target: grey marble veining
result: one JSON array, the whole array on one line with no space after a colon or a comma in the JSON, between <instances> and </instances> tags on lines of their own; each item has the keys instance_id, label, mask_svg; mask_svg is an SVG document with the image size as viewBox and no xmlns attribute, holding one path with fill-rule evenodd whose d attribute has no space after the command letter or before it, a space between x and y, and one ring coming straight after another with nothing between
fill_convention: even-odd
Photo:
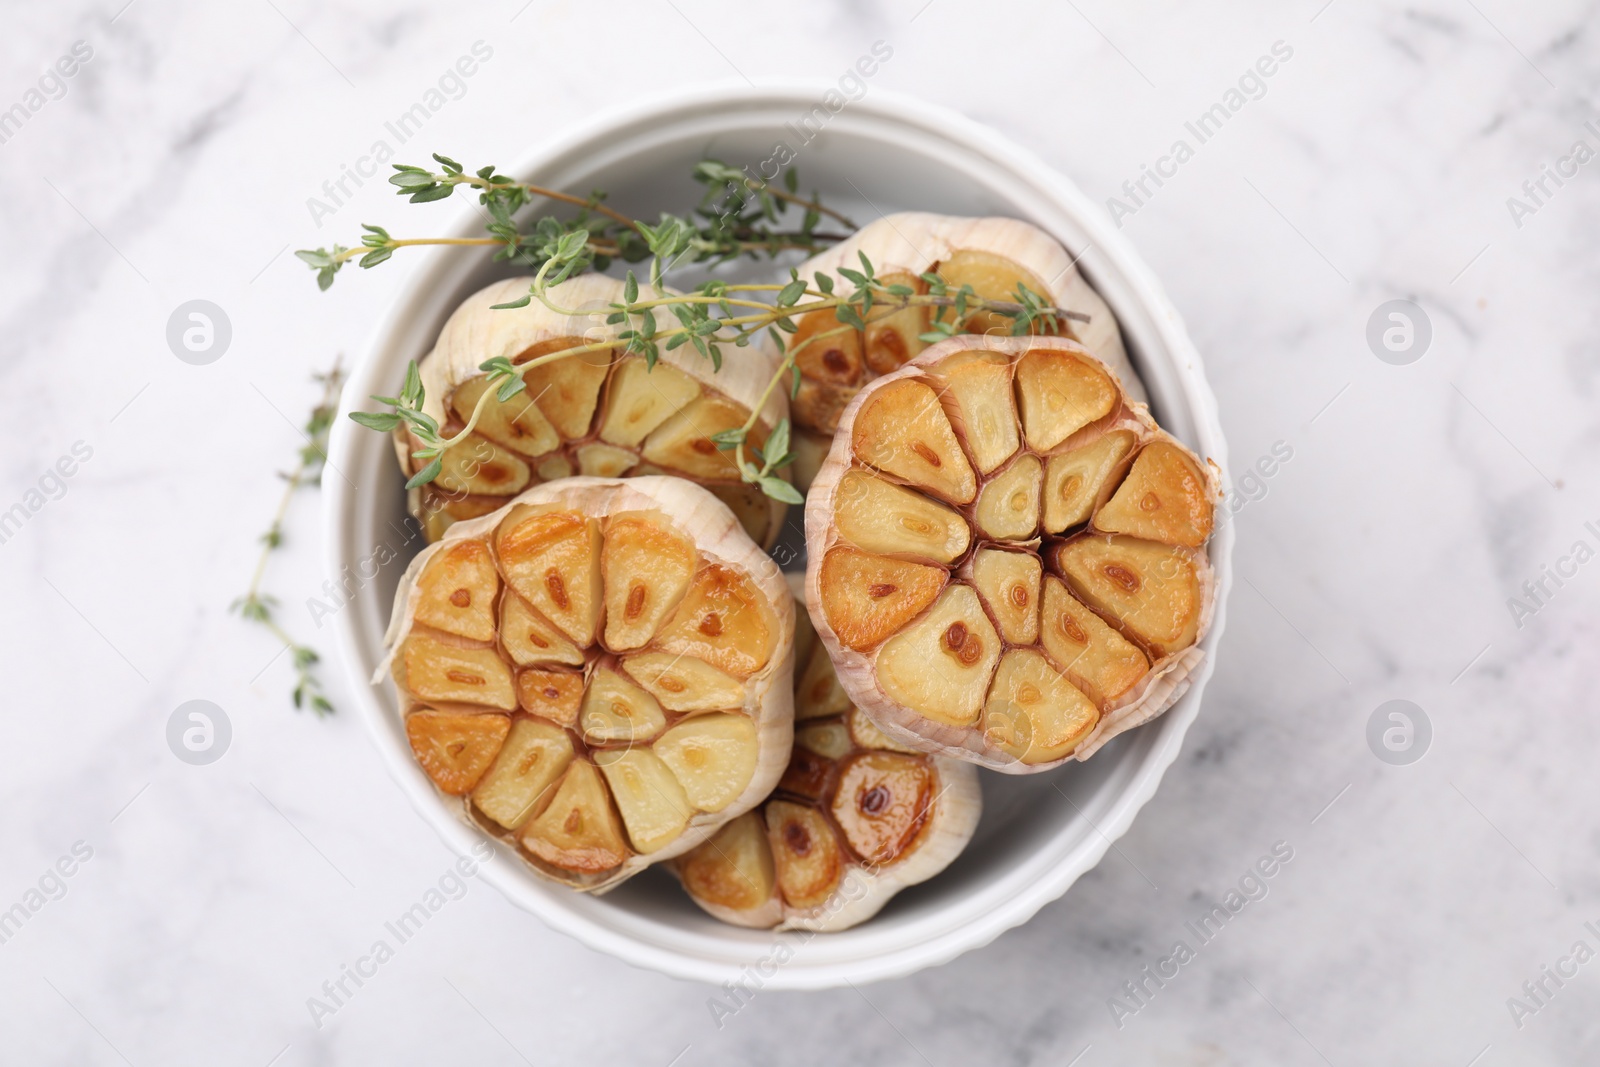
<instances>
[{"instance_id":1,"label":"grey marble veining","mask_svg":"<svg viewBox=\"0 0 1600 1067\"><path fill-rule=\"evenodd\" d=\"M39 893L27 920L0 945L0 1060L22 1063L843 1063L1573 1065L1600 1062L1600 960L1600 887L1600 720L1595 684L1600 561L1574 562L1578 542L1600 550L1600 301L1600 159L1567 164L1580 140L1599 152L1600 17L1594 4L1454 0L1208 5L886 0L827 4L493 2L411 5L115 1L13 7L0 49L0 107L29 110L0 146L0 372L7 422L0 507L44 497L0 546L0 644L11 683L0 752L0 912ZM1237 510L1239 579L1205 708L1159 793L1100 866L1027 925L949 965L902 980L818 994L760 993L718 1028L706 1003L720 991L631 969L547 929L474 881L318 1028L306 1006L453 862L390 783L353 715L318 722L287 707L290 671L271 639L226 612L246 583L319 368L358 348L411 269L404 257L320 295L290 250L354 237L362 220L423 234L451 208L404 208L378 179L348 188L330 215L311 208L477 40L494 54L398 153L503 162L605 107L699 80L778 76L830 79L877 38L896 50L874 83L954 106L1030 146L1107 206L1187 137L1194 151L1121 222L1184 314L1217 392L1239 479L1259 458L1289 451ZM329 649L302 605L323 583L316 493L299 496L268 580L292 629ZM163 733L172 709L193 698L223 705L234 728L228 756L209 767L174 760ZM200 297L226 309L232 348L208 367L177 361L164 340L172 309ZM1397 297L1418 302L1433 327L1429 351L1407 366L1381 362L1365 339L1373 310ZM1368 718L1393 698L1424 708L1434 735L1421 762L1392 767L1368 748ZM1293 54L1203 143L1186 129L1280 41ZM1206 940L1193 925L1233 889L1253 898ZM58 84L39 82L81 40L93 54ZM58 481L46 477L78 445L92 453Z\"/></svg>"}]
</instances>

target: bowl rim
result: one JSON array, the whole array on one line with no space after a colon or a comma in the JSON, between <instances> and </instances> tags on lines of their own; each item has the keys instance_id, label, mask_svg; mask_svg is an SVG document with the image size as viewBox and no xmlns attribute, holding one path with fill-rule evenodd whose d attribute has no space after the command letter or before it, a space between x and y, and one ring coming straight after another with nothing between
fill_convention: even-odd
<instances>
[{"instance_id":1,"label":"bowl rim","mask_svg":"<svg viewBox=\"0 0 1600 1067\"><path fill-rule=\"evenodd\" d=\"M1147 751L1098 820L1082 815L1094 833L1059 857L1036 856L1013 871L992 908L955 920L931 921L952 907L895 927L893 938L869 924L827 937L852 939L854 955L818 960L795 948L797 937L728 927L729 957L694 956L647 919L616 908L604 923L591 908L556 899L516 862L486 862L480 875L513 903L579 942L633 965L714 985L754 982L763 989L821 989L898 977L945 963L1026 922L1099 862L1154 794L1198 712L1226 620L1234 531L1225 515L1207 548L1217 577L1213 624L1202 642L1207 653L1178 703L1133 735L1153 735ZM1186 404L1202 454L1217 463L1224 493L1231 492L1225 441L1216 400L1178 310L1129 242L1076 185L1032 152L962 114L908 95L875 87L838 114L902 127L908 135L932 136L979 155L1067 217L1090 237L1090 252L1114 265L1171 356L1171 373ZM506 172L522 176L556 163L578 149L645 125L663 125L763 108L815 106L832 86L821 81L784 81L707 83L599 111L520 157ZM338 657L360 717L388 772L416 810L452 850L464 856L482 836L467 827L437 797L391 729L385 698L361 671L361 643L352 611L339 611L332 620ZM456 249L427 249L371 331L339 397L341 412L356 409L369 393L384 392L394 340L410 309L446 269ZM344 478L324 480L324 531L328 574L336 582L351 559L344 549L362 493ZM358 429L349 419L335 418L328 457L337 470L354 459ZM441 232L464 235L478 233L482 219L465 205Z\"/></svg>"}]
</instances>

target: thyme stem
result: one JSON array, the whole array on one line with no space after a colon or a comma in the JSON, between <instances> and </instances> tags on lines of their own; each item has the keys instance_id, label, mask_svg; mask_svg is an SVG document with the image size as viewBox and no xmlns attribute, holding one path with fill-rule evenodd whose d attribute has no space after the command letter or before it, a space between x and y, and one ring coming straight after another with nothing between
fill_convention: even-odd
<instances>
[{"instance_id":1,"label":"thyme stem","mask_svg":"<svg viewBox=\"0 0 1600 1067\"><path fill-rule=\"evenodd\" d=\"M320 658L313 648L300 643L278 622L273 613L277 600L262 591L270 554L283 544L285 519L295 494L303 485L318 485L325 465L328 436L335 416L343 376L341 358L337 357L327 372L312 375L322 386L322 392L304 427L307 442L299 451L299 462L293 470L283 475L285 486L267 532L261 538L263 546L246 592L230 606L245 619L261 624L291 652L297 678L291 699L297 709L308 705L320 717L336 710L324 695L314 669Z\"/></svg>"}]
</instances>

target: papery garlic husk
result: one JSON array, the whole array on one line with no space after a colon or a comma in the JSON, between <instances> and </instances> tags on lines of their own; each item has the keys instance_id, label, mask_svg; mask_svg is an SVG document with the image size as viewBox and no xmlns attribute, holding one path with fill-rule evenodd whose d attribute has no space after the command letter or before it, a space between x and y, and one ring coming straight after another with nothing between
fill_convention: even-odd
<instances>
[{"instance_id":1,"label":"papery garlic husk","mask_svg":"<svg viewBox=\"0 0 1600 1067\"><path fill-rule=\"evenodd\" d=\"M373 681L391 677L416 759L442 796L470 824L506 843L541 876L591 893L607 890L653 863L678 857L769 796L788 762L792 733L793 599L778 568L711 493L683 479L647 476L625 479L577 477L533 487L490 515L459 521L412 562L401 581L385 642L389 652Z\"/></svg>"},{"instance_id":2,"label":"papery garlic husk","mask_svg":"<svg viewBox=\"0 0 1600 1067\"><path fill-rule=\"evenodd\" d=\"M1066 337L1079 341L1121 378L1131 401L1145 401L1144 388L1129 362L1118 324L1105 302L1081 275L1072 256L1058 241L1033 224L1006 217L958 217L916 212L888 214L803 264L799 276L812 285L818 272L831 276L838 294L852 294L856 286L838 272L842 268L860 271L862 253L873 265L875 276L886 284L902 284L925 294L924 274L936 273L954 289L969 284L980 298L1014 302L1019 281L1058 309L1086 314L1090 321L1061 320ZM919 335L929 331L937 308L874 308L868 315L866 332L844 327L829 310L802 315L790 346L817 332L827 334L800 350L801 384L792 404L796 449L802 458L795 470L796 485L807 488L816 468L802 461L806 444L825 452L843 410L859 389L880 375L894 371L928 347ZM967 322L967 332L1010 334L1011 319L981 313Z\"/></svg>"},{"instance_id":3,"label":"papery garlic husk","mask_svg":"<svg viewBox=\"0 0 1600 1067\"><path fill-rule=\"evenodd\" d=\"M525 390L504 403L492 398L472 434L445 454L443 469L433 482L409 491L408 506L432 542L453 522L487 514L530 486L574 475L611 477L669 473L703 485L732 509L755 541L769 548L780 534L786 505L741 480L732 451L718 450L710 435L743 425L771 379L777 355L762 336L743 348L724 344L720 371L688 344L662 353L654 368L648 368L642 355L626 355L625 344L567 357L528 371ZM493 309L527 295L531 277L508 278L472 294L453 312L419 369L425 392L423 409L448 437L463 428L488 380L480 365L499 356L520 364L544 354L616 338L628 325L606 323L606 309L623 300L623 282L591 272L550 287L547 295L551 305L586 314L564 315L535 299L522 308ZM788 413L786 391L775 388L764 404L748 443L757 448ZM417 445L403 424L394 435L400 463L408 478L423 464L411 456ZM657 322L677 325L668 310L656 309ZM644 287L643 299L659 295Z\"/></svg>"},{"instance_id":4,"label":"papery garlic husk","mask_svg":"<svg viewBox=\"0 0 1600 1067\"><path fill-rule=\"evenodd\" d=\"M969 843L981 814L982 800L975 767L962 761L916 751L892 741L853 706L837 710L827 704L829 689L837 690L826 649L816 639L801 610L795 641L797 707L806 703L805 719L796 723L795 746L787 770L772 797L759 808L733 820L708 841L678 859L672 866L697 904L718 919L745 927L824 931L844 930L874 916L900 889L930 879L950 865Z\"/></svg>"},{"instance_id":5,"label":"papery garlic husk","mask_svg":"<svg viewBox=\"0 0 1600 1067\"><path fill-rule=\"evenodd\" d=\"M1079 343L1059 337L970 336L941 341L900 370L867 384L845 410L828 458L812 486L806 511L807 602L819 639L831 654L844 695L897 742L1011 773L1030 773L1092 755L1109 739L1162 713L1186 690L1214 609L1214 578L1206 552L1220 494L1215 468L1161 430L1110 369Z\"/></svg>"}]
</instances>

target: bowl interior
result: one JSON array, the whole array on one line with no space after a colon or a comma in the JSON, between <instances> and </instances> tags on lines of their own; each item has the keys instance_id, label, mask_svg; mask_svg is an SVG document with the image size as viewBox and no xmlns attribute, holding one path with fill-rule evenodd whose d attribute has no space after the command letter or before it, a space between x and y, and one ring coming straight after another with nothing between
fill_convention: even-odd
<instances>
[{"instance_id":1,"label":"bowl interior","mask_svg":"<svg viewBox=\"0 0 1600 1067\"><path fill-rule=\"evenodd\" d=\"M1176 315L1139 263L1088 202L1036 158L958 116L880 92L847 106L814 132L820 88L701 93L594 123L585 134L543 152L510 172L538 184L571 191L607 190L609 204L641 219L690 209L703 191L689 173L707 155L756 172L781 144L793 152L803 185L861 225L894 210L1010 215L1034 221L1061 240L1114 310L1162 426L1227 470L1215 405ZM720 983L783 956L767 986L818 987L897 975L950 958L1025 920L1095 864L1152 793L1196 712L1210 656L1183 699L1157 721L1116 740L1087 762L1032 776L982 774L985 811L972 844L945 873L896 897L877 918L851 931L813 936L741 930L713 920L694 906L669 874L651 870L602 897L587 897L541 881L509 855L485 867L485 875L513 900L587 943L640 965ZM469 848L475 835L444 808L412 758L388 687L366 685L382 655L382 638L399 575L423 543L407 517L389 440L340 419L331 458L357 488L329 480L331 569L355 575L358 592L338 619L340 638L359 702L385 760L423 816L456 848ZM345 391L347 411L373 393L394 395L409 360L423 357L454 307L472 291L511 273L481 252L450 250L433 256L418 272L376 335ZM1232 532L1224 525L1210 547L1219 578L1216 623L1204 643L1209 650L1220 635ZM800 509L792 509L779 558L790 571L804 567ZM760 280L784 278L794 261L745 261L720 271ZM478 215L463 214L459 233L478 233ZM685 271L669 280L685 286L705 276Z\"/></svg>"}]
</instances>

